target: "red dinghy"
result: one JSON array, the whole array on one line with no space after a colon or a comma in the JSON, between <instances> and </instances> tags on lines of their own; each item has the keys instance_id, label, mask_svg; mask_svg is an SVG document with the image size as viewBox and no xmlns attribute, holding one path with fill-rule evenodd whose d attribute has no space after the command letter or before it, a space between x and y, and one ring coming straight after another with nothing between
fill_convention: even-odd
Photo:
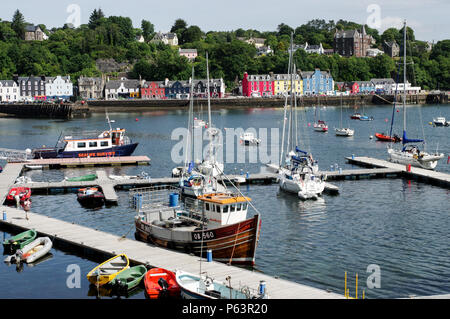
<instances>
[{"instance_id":1,"label":"red dinghy","mask_svg":"<svg viewBox=\"0 0 450 319\"><path fill-rule=\"evenodd\" d=\"M144 281L146 292L150 299L156 299L162 297L180 297L180 287L176 281L176 277L174 273L165 269L161 268L152 268L145 274Z\"/></svg>"},{"instance_id":2,"label":"red dinghy","mask_svg":"<svg viewBox=\"0 0 450 319\"><path fill-rule=\"evenodd\" d=\"M396 143L401 141L401 138L396 135L393 136L393 137L379 133L375 133L376 138L380 141L394 142Z\"/></svg>"},{"instance_id":3,"label":"red dinghy","mask_svg":"<svg viewBox=\"0 0 450 319\"><path fill-rule=\"evenodd\" d=\"M19 199L20 203L23 203L30 198L31 194L31 190L30 188L22 187L12 187L6 198L7 203L15 204L16 202L16 196L19 196Z\"/></svg>"}]
</instances>

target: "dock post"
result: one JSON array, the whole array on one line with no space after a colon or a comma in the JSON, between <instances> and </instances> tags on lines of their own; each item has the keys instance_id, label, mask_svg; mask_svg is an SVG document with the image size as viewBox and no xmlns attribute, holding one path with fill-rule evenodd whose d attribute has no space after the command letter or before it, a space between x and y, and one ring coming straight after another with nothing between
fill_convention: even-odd
<instances>
[{"instance_id":1,"label":"dock post","mask_svg":"<svg viewBox=\"0 0 450 319\"><path fill-rule=\"evenodd\" d=\"M212 251L213 250L209 249L207 251L207 262L212 262Z\"/></svg>"}]
</instances>

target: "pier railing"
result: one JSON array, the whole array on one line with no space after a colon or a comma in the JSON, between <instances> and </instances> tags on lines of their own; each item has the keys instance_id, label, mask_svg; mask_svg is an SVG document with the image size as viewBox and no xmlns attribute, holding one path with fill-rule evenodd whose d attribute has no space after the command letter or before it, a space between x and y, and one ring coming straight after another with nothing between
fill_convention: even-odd
<instances>
[{"instance_id":1,"label":"pier railing","mask_svg":"<svg viewBox=\"0 0 450 319\"><path fill-rule=\"evenodd\" d=\"M31 158L31 153L29 154L25 151L12 149L0 148L0 159L3 159L10 163L15 162L22 162L26 161Z\"/></svg>"}]
</instances>

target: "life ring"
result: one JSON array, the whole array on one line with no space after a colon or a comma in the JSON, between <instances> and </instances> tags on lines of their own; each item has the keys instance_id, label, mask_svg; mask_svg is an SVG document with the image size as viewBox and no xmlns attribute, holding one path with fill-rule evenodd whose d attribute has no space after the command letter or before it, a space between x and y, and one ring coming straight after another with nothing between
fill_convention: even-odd
<instances>
[{"instance_id":1,"label":"life ring","mask_svg":"<svg viewBox=\"0 0 450 319\"><path fill-rule=\"evenodd\" d=\"M110 136L109 132L106 132L102 135L105 137L109 137Z\"/></svg>"}]
</instances>

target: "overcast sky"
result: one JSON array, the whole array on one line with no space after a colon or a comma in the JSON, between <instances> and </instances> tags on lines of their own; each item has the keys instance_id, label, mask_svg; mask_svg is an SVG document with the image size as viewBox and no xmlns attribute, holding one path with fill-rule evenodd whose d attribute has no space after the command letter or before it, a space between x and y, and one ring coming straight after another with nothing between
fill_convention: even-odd
<instances>
[{"instance_id":1,"label":"overcast sky","mask_svg":"<svg viewBox=\"0 0 450 319\"><path fill-rule=\"evenodd\" d=\"M115 15L127 16L131 18L135 27L139 27L142 19L148 20L154 24L156 31L169 31L174 22L178 18L182 18L190 25L197 25L204 31L231 31L239 28L266 31L275 31L279 23L285 23L294 28L316 18L335 21L342 19L371 25L376 28L382 33L388 27L401 25L403 18L414 29L417 39L431 41L450 39L450 20L448 16L450 9L450 0L311 0L307 1L299 0L217 0L211 1L189 0L146 0L58 0L23 0L16 2L2 0L0 15L1 19L10 21L15 10L19 9L24 15L27 21L36 24L45 24L48 28L61 26L68 22L77 21L77 8L79 8L79 20L81 24L87 23L91 12L96 8L102 8L106 16Z\"/></svg>"}]
</instances>

